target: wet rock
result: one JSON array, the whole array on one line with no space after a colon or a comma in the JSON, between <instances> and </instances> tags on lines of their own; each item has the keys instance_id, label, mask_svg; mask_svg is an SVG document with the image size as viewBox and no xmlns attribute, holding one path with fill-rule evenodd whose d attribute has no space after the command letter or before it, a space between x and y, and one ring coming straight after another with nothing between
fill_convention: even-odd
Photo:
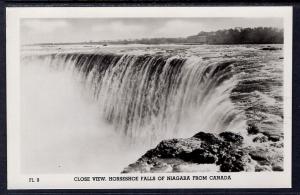
<instances>
[{"instance_id":1,"label":"wet rock","mask_svg":"<svg viewBox=\"0 0 300 195\"><path fill-rule=\"evenodd\" d=\"M268 133L270 132L263 132L261 133L268 137L268 141L269 140L273 142L277 142L281 140L282 138L283 137L279 135L275 135Z\"/></svg>"},{"instance_id":2,"label":"wet rock","mask_svg":"<svg viewBox=\"0 0 300 195\"><path fill-rule=\"evenodd\" d=\"M203 149L198 149L194 150L194 151L190 153L189 158L191 162L202 164L211 164L216 162L218 158L217 156L211 153L211 151L206 151Z\"/></svg>"},{"instance_id":3,"label":"wet rock","mask_svg":"<svg viewBox=\"0 0 300 195\"><path fill-rule=\"evenodd\" d=\"M283 167L281 166L273 166L272 169L274 171L284 171Z\"/></svg>"},{"instance_id":4,"label":"wet rock","mask_svg":"<svg viewBox=\"0 0 300 195\"><path fill-rule=\"evenodd\" d=\"M244 171L244 165L241 163L240 162L232 163L233 162L229 160L225 162L223 162L225 163L221 165L220 170L220 171L225 172L237 172Z\"/></svg>"},{"instance_id":5,"label":"wet rock","mask_svg":"<svg viewBox=\"0 0 300 195\"><path fill-rule=\"evenodd\" d=\"M271 135L273 136L269 136L268 138L270 141L277 142L281 140L283 138L281 136L277 136Z\"/></svg>"},{"instance_id":6,"label":"wet rock","mask_svg":"<svg viewBox=\"0 0 300 195\"><path fill-rule=\"evenodd\" d=\"M253 138L253 142L263 143L269 141L268 137L262 134Z\"/></svg>"},{"instance_id":7,"label":"wet rock","mask_svg":"<svg viewBox=\"0 0 300 195\"><path fill-rule=\"evenodd\" d=\"M270 143L270 146L276 148L283 148L283 142L281 141L277 142Z\"/></svg>"},{"instance_id":8,"label":"wet rock","mask_svg":"<svg viewBox=\"0 0 300 195\"><path fill-rule=\"evenodd\" d=\"M219 139L214 135L210 133L200 132L196 134L192 137L198 138L204 141L208 142L212 144L216 144L220 142L220 139Z\"/></svg>"},{"instance_id":9,"label":"wet rock","mask_svg":"<svg viewBox=\"0 0 300 195\"><path fill-rule=\"evenodd\" d=\"M246 170L244 169L246 160L244 159L245 157L245 155L243 151L238 151L240 150L234 151L234 150L225 154L220 159L217 163L218 164L220 164L220 170L223 172L238 172Z\"/></svg>"},{"instance_id":10,"label":"wet rock","mask_svg":"<svg viewBox=\"0 0 300 195\"><path fill-rule=\"evenodd\" d=\"M223 138L224 141L230 142L236 144L241 144L243 141L243 137L240 135L230 132L223 132L218 135L222 138Z\"/></svg>"},{"instance_id":11,"label":"wet rock","mask_svg":"<svg viewBox=\"0 0 300 195\"><path fill-rule=\"evenodd\" d=\"M145 153L143 156L134 163L125 168L122 173L128 173L161 172L185 172L191 170L196 170L200 171L209 168L220 171L225 172L254 171L278 171L282 170L283 160L282 146L280 141L277 142L269 141L269 137L262 133L258 133L255 126L251 126L250 134L255 132L257 136L252 139L256 146L248 145L244 145L248 142L243 143L244 139L241 135L231 132L223 132L219 134L215 134L202 132L197 133L193 137L184 139L177 139L163 140L154 148Z\"/></svg>"},{"instance_id":12,"label":"wet rock","mask_svg":"<svg viewBox=\"0 0 300 195\"><path fill-rule=\"evenodd\" d=\"M258 134L259 132L259 130L257 126L253 124L249 124L247 128L248 135L249 134Z\"/></svg>"},{"instance_id":13,"label":"wet rock","mask_svg":"<svg viewBox=\"0 0 300 195\"><path fill-rule=\"evenodd\" d=\"M253 151L249 152L250 157L254 160L258 161L259 164L264 165L270 164L269 161L269 160L266 153L263 151Z\"/></svg>"}]
</instances>

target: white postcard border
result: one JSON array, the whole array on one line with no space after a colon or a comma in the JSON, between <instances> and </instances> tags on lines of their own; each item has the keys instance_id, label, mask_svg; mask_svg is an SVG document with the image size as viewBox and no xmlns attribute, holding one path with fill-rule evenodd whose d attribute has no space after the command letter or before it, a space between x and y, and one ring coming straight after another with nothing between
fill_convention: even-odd
<instances>
[{"instance_id":1,"label":"white postcard border","mask_svg":"<svg viewBox=\"0 0 300 195\"><path fill-rule=\"evenodd\" d=\"M6 42L7 60L6 70L7 78L7 163L8 189L98 189L143 188L291 188L291 157L292 133L291 129L292 117L292 7L285 7L92 7L67 7L53 8L39 7L7 8ZM167 173L129 174L105 174L97 173L93 174L89 173L85 174L41 174L37 175L21 174L20 169L20 59L20 36L19 31L20 23L20 19L25 18L94 18L97 17L109 18L126 17L174 17L178 18L183 17L247 17L255 18L265 17L282 17L284 20L284 172L250 172L228 173L214 173L210 172L202 173ZM118 182L78 182L74 181L74 177L82 177L105 176L154 176L158 179L154 181L144 181L130 182L126 181ZM159 182L158 177L165 177L171 175L200 176L230 176L232 180L215 180L167 181L163 180ZM39 178L40 182L31 183L27 182L29 178Z\"/></svg>"}]
</instances>

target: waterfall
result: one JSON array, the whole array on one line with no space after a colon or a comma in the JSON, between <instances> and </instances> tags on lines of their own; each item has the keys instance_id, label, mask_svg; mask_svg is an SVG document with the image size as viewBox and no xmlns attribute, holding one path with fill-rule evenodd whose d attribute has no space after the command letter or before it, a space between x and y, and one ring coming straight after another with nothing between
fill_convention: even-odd
<instances>
[{"instance_id":1,"label":"waterfall","mask_svg":"<svg viewBox=\"0 0 300 195\"><path fill-rule=\"evenodd\" d=\"M144 143L155 144L163 139L177 137L189 137L200 131L212 132L229 131L239 131L245 129L245 115L235 107L230 98L231 93L238 81L234 68L239 62L235 60L229 60L209 61L196 57L183 58L176 56L170 57L158 55L127 55L104 53L87 54L83 53L62 53L45 55L27 56L22 58L22 64L30 65L33 60L41 66L50 67L51 71L71 72L85 88L84 92L96 102L99 109L99 116L110 124L117 133L134 142L140 141Z\"/></svg>"}]
</instances>

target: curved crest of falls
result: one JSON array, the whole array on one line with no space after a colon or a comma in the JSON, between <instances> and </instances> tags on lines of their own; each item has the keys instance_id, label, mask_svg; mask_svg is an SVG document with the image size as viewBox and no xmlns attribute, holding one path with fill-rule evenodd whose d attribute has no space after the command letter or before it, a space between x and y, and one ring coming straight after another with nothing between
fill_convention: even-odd
<instances>
[{"instance_id":1,"label":"curved crest of falls","mask_svg":"<svg viewBox=\"0 0 300 195\"><path fill-rule=\"evenodd\" d=\"M106 119L119 133L124 135L132 141L141 140L151 143L155 143L161 139L173 137L188 137L199 131L212 131L212 132L229 130L234 131L245 129L245 116L240 110L236 109L230 98L231 92L237 83L237 74L234 73L234 67L238 62L234 60L227 60L212 62L203 60L197 57L184 58L178 57L168 57L157 55L127 55L105 54L94 53L96 54L52 54L35 57L41 66L48 66L60 71L70 71L79 76L87 91L99 105L100 116ZM31 61L34 59L28 57L23 60Z\"/></svg>"},{"instance_id":2,"label":"curved crest of falls","mask_svg":"<svg viewBox=\"0 0 300 195\"><path fill-rule=\"evenodd\" d=\"M79 171L84 172L119 172L163 139L190 137L201 131L210 132L235 131L245 135L248 124L255 124L260 130L273 134L282 134L283 116L283 58L282 45L276 45L279 49L270 51L261 49L262 45L209 45L185 46L181 45L155 46L102 46L78 45L65 45L59 46L47 45L23 48L21 62L21 116L23 168L28 172L50 171L65 172Z\"/></svg>"}]
</instances>

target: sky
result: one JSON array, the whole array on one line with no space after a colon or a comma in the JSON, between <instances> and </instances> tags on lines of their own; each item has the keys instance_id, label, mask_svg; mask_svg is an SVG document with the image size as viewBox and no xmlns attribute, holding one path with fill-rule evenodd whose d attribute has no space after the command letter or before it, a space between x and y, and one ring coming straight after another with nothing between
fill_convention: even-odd
<instances>
[{"instance_id":1,"label":"sky","mask_svg":"<svg viewBox=\"0 0 300 195\"><path fill-rule=\"evenodd\" d=\"M75 42L130 39L148 38L163 37L184 37L197 34L201 31L212 31L237 27L272 27L283 28L283 20L280 18L91 18L77 18L67 19L22 19L20 32L21 36L21 43L24 44L40 43Z\"/></svg>"}]
</instances>

